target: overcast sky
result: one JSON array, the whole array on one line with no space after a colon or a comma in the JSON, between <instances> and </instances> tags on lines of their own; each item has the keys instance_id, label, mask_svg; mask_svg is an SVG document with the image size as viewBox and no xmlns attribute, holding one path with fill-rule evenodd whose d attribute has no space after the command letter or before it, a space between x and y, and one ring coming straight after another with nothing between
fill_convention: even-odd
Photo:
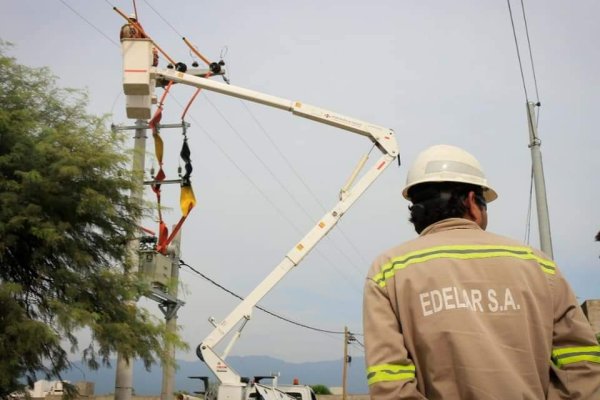
<instances>
[{"instance_id":1,"label":"overcast sky","mask_svg":"<svg viewBox=\"0 0 600 400\"><path fill-rule=\"evenodd\" d=\"M342 220L337 228L259 304L290 319L325 330L362 332L361 311L363 280L372 259L383 250L415 236L401 192L408 166L419 152L431 144L447 143L463 147L478 157L500 198L490 205L488 230L522 240L526 237L531 167L524 93L506 1L316 1L227 1L209 2L138 0L139 19L150 35L175 59L190 64L194 60L180 37L188 37L206 57L217 61L223 54L232 84L319 106L394 129L400 147L402 166L391 165ZM295 117L285 112L204 91L192 106L188 119L192 125L188 132L194 169L192 180L198 203L183 228L182 258L207 276L245 297L337 200L337 194L358 161L371 147L367 138ZM600 228L597 115L600 102L599 1L528 0L525 4L541 104L539 123L555 258L580 300L600 297L600 244L593 239ZM125 116L119 30L124 21L112 8L113 4L128 13L132 11L132 1L48 0L0 0L0 38L16 45L9 53L28 66L49 66L63 87L88 88L92 114L109 114L115 124L132 124ZM341 359L343 346L341 335L318 333L285 323L257 310L231 354L264 354L295 362ZM182 334L192 350L177 357L193 360L195 347L210 332L209 315L221 321L239 301L183 267L179 295L186 303L178 315ZM520 1L512 4L530 101L536 99ZM163 123L176 123L193 90L177 85L166 102ZM167 178L176 178L181 137L179 130L164 130ZM173 209L164 216L169 225L179 220L178 186L163 186L164 203ZM539 247L534 204L530 244ZM153 144L149 138L147 166L153 162ZM158 224L148 220L146 227L156 230ZM146 190L146 200L153 201L152 191ZM157 311L155 303L142 303Z\"/></svg>"}]
</instances>

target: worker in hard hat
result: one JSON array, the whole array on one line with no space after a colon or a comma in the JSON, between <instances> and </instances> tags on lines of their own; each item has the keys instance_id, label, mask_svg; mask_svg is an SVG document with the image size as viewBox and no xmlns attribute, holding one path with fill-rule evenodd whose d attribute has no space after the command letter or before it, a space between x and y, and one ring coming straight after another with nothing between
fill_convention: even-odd
<instances>
[{"instance_id":1,"label":"worker in hard hat","mask_svg":"<svg viewBox=\"0 0 600 400\"><path fill-rule=\"evenodd\" d=\"M489 184L479 162L471 154L455 146L439 145L423 150L409 170L403 196L410 201L410 220L419 234L418 238L390 249L375 260L368 274L364 294L364 339L369 389L372 400L421 399L600 399L600 347L572 291L554 262L541 252L510 239L487 232L487 205L498 197Z\"/></svg>"},{"instance_id":2,"label":"worker in hard hat","mask_svg":"<svg viewBox=\"0 0 600 400\"><path fill-rule=\"evenodd\" d=\"M137 14L133 13L128 16L128 22L121 27L120 34L120 39L137 39L148 38L138 20L136 15ZM152 47L153 55L152 66L158 66L159 60L158 49L154 46Z\"/></svg>"},{"instance_id":3,"label":"worker in hard hat","mask_svg":"<svg viewBox=\"0 0 600 400\"><path fill-rule=\"evenodd\" d=\"M145 36L138 21L137 22L137 17L135 13L133 13L128 16L128 22L121 27L120 34L120 39L136 39L145 38Z\"/></svg>"}]
</instances>

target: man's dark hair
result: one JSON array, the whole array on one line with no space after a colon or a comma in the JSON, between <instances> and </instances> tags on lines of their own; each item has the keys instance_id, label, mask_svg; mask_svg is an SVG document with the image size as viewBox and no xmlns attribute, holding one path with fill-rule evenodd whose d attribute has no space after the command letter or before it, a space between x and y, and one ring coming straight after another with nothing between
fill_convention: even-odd
<instances>
[{"instance_id":1,"label":"man's dark hair","mask_svg":"<svg viewBox=\"0 0 600 400\"><path fill-rule=\"evenodd\" d=\"M449 218L463 218L467 210L465 203L468 193L472 191L475 193L478 204L482 207L486 206L483 194L483 190L480 186L453 182L441 182L437 183L426 183L415 185L409 189L408 195L412 203L409 207L411 215L409 220L414 226L417 233L420 234L425 228L434 223Z\"/></svg>"}]
</instances>

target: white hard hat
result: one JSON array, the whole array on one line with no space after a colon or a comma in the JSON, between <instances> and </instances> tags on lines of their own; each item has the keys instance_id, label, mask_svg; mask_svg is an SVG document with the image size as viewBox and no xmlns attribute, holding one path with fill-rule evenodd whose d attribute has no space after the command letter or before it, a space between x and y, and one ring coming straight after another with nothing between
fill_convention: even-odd
<instances>
[{"instance_id":1,"label":"white hard hat","mask_svg":"<svg viewBox=\"0 0 600 400\"><path fill-rule=\"evenodd\" d=\"M411 187L421 183L442 182L454 182L471 184L482 187L484 197L487 202L491 202L497 198L497 193L488 185L487 180L479 162L474 156L462 149L454 146L446 145L436 145L426 149L420 153L408 172L405 186L402 192L405 199L409 200L408 191Z\"/></svg>"},{"instance_id":2,"label":"white hard hat","mask_svg":"<svg viewBox=\"0 0 600 400\"><path fill-rule=\"evenodd\" d=\"M130 19L137 20L137 17L135 13L130 13L132 14L129 14L128 18Z\"/></svg>"}]
</instances>

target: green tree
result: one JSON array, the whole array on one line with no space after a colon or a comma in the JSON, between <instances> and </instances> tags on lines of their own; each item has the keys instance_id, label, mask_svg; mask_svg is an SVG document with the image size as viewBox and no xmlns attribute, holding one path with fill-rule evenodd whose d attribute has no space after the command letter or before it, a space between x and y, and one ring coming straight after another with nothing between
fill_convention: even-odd
<instances>
[{"instance_id":1,"label":"green tree","mask_svg":"<svg viewBox=\"0 0 600 400\"><path fill-rule=\"evenodd\" d=\"M97 368L118 351L126 357L142 359L147 367L160 359L166 342L182 345L175 335L167 335L165 325L142 309L130 305L148 289L135 276L122 273L130 267L126 243L137 233L135 222L142 212L139 206L130 202L128 197L133 181L128 169L128 155L123 153L125 138L108 130L106 119L87 114L87 97L82 91L58 88L49 70L25 67L6 55L8 44L0 42L0 361L0 398L19 388L24 377L30 383L40 376L60 379L61 372L69 368L68 354L79 352L90 367ZM74 333L83 328L89 329L91 340L80 345Z\"/></svg>"},{"instance_id":2,"label":"green tree","mask_svg":"<svg viewBox=\"0 0 600 400\"><path fill-rule=\"evenodd\" d=\"M326 385L321 384L317 384L315 385L311 385L312 390L318 395L330 395L332 394L330 390Z\"/></svg>"}]
</instances>

